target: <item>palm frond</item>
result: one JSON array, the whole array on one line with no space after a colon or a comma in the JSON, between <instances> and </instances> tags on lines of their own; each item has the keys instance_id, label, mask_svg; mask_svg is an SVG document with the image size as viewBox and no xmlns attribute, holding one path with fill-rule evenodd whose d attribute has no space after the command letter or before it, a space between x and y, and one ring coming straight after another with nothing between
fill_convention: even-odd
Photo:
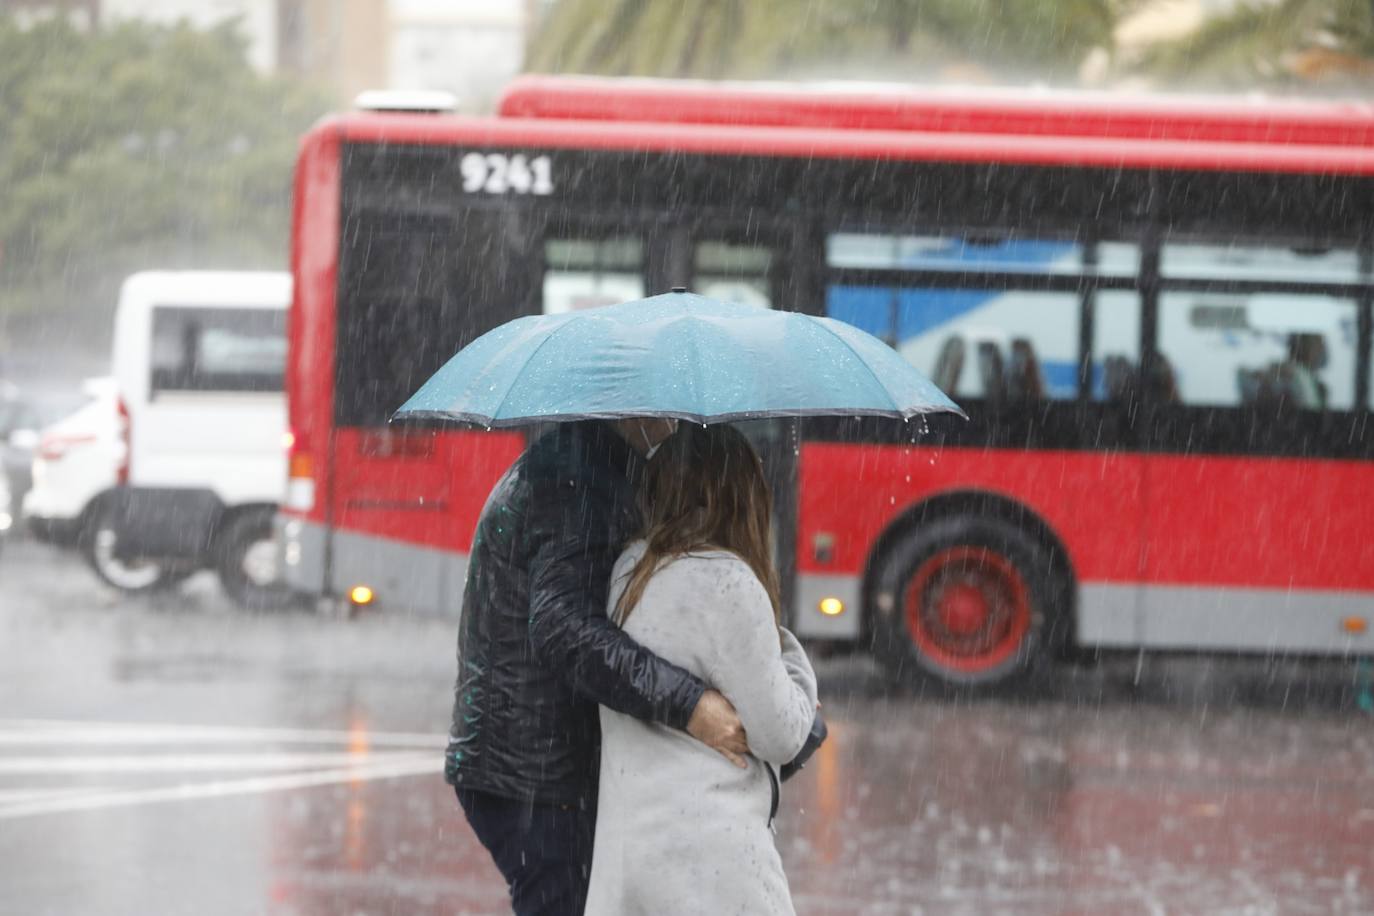
<instances>
[{"instance_id":1,"label":"palm frond","mask_svg":"<svg viewBox=\"0 0 1374 916\"><path fill-rule=\"evenodd\" d=\"M1374 65L1374 12L1367 0L1251 0L1226 14L1213 18L1189 36L1148 49L1136 64L1135 71L1171 86L1205 86L1215 88L1252 88L1258 85L1277 86L1294 83L1303 75L1293 62L1320 49L1348 62L1352 73L1361 70L1361 60Z\"/></svg>"},{"instance_id":2,"label":"palm frond","mask_svg":"<svg viewBox=\"0 0 1374 916\"><path fill-rule=\"evenodd\" d=\"M530 43L526 65L533 70L678 76L763 77L871 69L878 65L928 71L934 63L972 63L991 71L1020 75L1032 71L1054 74L1071 73L1092 48L1108 46L1119 9L1134 0L930 0L795 0L763 3L746 0L618 0L609 4L590 0L560 0Z\"/></svg>"}]
</instances>

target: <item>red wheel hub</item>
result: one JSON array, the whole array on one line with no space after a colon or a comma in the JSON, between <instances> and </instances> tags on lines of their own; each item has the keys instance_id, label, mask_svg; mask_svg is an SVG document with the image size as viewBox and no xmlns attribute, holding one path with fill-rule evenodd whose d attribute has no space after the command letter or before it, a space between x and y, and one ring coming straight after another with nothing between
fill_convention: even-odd
<instances>
[{"instance_id":1,"label":"red wheel hub","mask_svg":"<svg viewBox=\"0 0 1374 916\"><path fill-rule=\"evenodd\" d=\"M995 550L974 546L945 548L927 559L918 568L906 589L904 610L908 632L917 649L934 664L959 672L974 673L992 669L1012 657L1024 640L1031 627L1031 606L1025 579L1009 559Z\"/></svg>"},{"instance_id":2,"label":"red wheel hub","mask_svg":"<svg viewBox=\"0 0 1374 916\"><path fill-rule=\"evenodd\" d=\"M939 592L936 609L941 625L952 634L963 637L972 636L987 625L989 614L987 597L983 590L969 583L958 582L948 585Z\"/></svg>"}]
</instances>

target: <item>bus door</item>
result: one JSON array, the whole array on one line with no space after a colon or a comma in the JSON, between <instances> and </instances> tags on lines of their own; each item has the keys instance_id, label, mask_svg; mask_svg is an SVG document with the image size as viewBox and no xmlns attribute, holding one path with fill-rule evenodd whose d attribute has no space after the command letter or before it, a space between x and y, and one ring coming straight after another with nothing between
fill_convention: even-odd
<instances>
[{"instance_id":1,"label":"bus door","mask_svg":"<svg viewBox=\"0 0 1374 916\"><path fill-rule=\"evenodd\" d=\"M623 220L550 221L544 230L542 284L539 297L544 314L554 314L628 301L684 287L703 296L767 308L792 308L780 240L788 237L754 221L749 227L712 225L692 227L677 221L660 223ZM797 421L787 419L767 419L738 424L759 450L774 498L776 552L785 607L791 593L795 550ZM534 428L528 434L537 436L543 428Z\"/></svg>"},{"instance_id":2,"label":"bus door","mask_svg":"<svg viewBox=\"0 0 1374 916\"><path fill-rule=\"evenodd\" d=\"M683 286L705 297L760 307L796 311L801 310L796 286L785 268L791 260L786 256L791 236L779 227L753 222L746 226L713 224L687 232L669 233L666 248L669 286ZM774 503L774 555L778 570L784 619L790 621L795 592L798 466L800 423L796 418L769 418L734 424L750 438L760 454Z\"/></svg>"}]
</instances>

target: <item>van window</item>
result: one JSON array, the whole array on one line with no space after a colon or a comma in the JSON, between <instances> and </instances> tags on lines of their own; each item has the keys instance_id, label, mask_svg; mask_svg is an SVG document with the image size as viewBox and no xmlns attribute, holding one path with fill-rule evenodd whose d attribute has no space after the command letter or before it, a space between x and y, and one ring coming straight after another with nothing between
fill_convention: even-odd
<instances>
[{"instance_id":1,"label":"van window","mask_svg":"<svg viewBox=\"0 0 1374 916\"><path fill-rule=\"evenodd\" d=\"M157 306L152 311L151 393L183 391L208 392L270 392L282 390L287 343L285 334L286 314L285 309L259 308Z\"/></svg>"}]
</instances>

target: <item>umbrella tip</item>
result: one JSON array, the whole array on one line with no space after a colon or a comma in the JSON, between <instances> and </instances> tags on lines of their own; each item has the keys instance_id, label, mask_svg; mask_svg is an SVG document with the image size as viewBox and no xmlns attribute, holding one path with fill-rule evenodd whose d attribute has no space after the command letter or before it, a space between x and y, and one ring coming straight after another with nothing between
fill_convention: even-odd
<instances>
[{"instance_id":1,"label":"umbrella tip","mask_svg":"<svg viewBox=\"0 0 1374 916\"><path fill-rule=\"evenodd\" d=\"M684 286L676 286L671 288L671 293L686 293L688 289Z\"/></svg>"}]
</instances>

